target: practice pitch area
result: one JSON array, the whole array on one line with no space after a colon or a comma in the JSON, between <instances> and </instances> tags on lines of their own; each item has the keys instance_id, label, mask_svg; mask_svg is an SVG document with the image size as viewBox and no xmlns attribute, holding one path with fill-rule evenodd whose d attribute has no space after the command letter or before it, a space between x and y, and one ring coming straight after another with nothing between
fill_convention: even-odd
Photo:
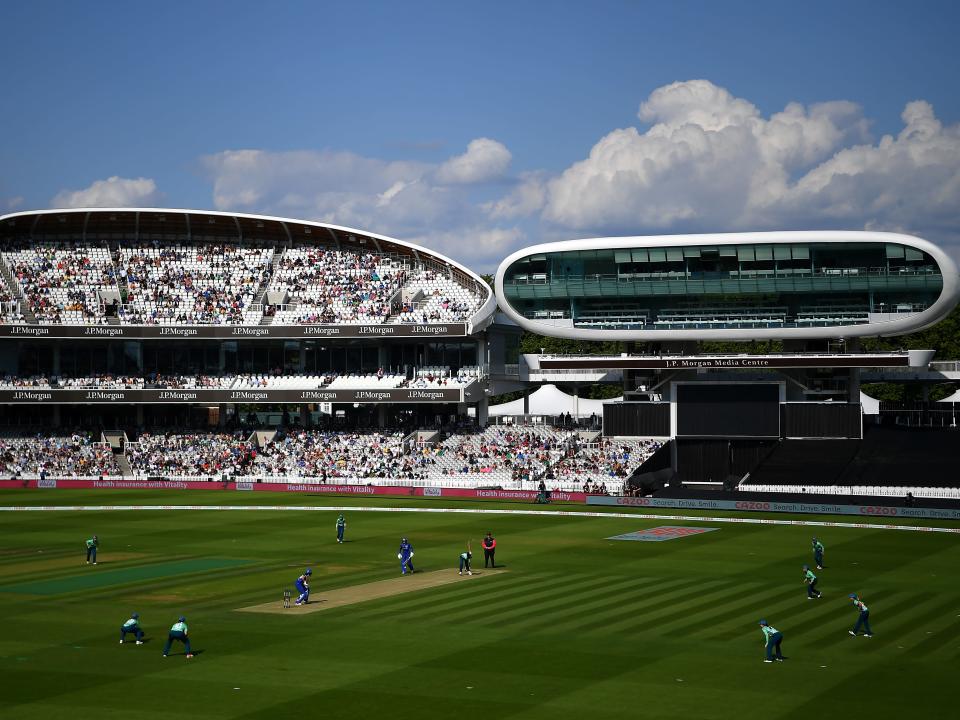
<instances>
[{"instance_id":1,"label":"practice pitch area","mask_svg":"<svg viewBox=\"0 0 960 720\"><path fill-rule=\"evenodd\" d=\"M697 523L695 511L679 523L644 507L642 514L577 512L577 506L551 506L552 513L498 513L526 506L463 502L456 513L403 511L430 508L430 501L307 497L309 504L331 510L1 512L0 606L5 626L0 638L0 714L5 718L277 718L282 716L396 718L703 718L766 717L953 717L951 685L960 653L960 534L894 531L872 528L719 522L716 510ZM0 505L140 505L221 503L222 492L58 491L52 494L0 490ZM808 601L800 567L811 562L811 535L827 545L818 601ZM187 616L195 657L187 662L178 645L166 660L160 653L170 626L181 615ZM313 569L310 607L283 609L281 595L307 567ZM760 617L782 632L786 663L765 664ZM849 637L857 615L847 596L855 591L870 607L874 637ZM140 613L146 644L118 644L120 625L135 611ZM417 574L401 577L395 552L402 536L415 547ZM497 538L497 572L484 572L480 540L489 529ZM458 576L456 560L472 539L474 577ZM85 565L83 541L95 533L100 539L99 565ZM612 538L633 534L660 537L673 528L671 542L621 542ZM337 544L334 506L347 508L345 542ZM956 528L960 523L924 520L923 525ZM811 523L836 521L831 516L804 516ZM284 497L279 503L304 505L302 497ZM242 612L260 606L273 612Z\"/></svg>"}]
</instances>

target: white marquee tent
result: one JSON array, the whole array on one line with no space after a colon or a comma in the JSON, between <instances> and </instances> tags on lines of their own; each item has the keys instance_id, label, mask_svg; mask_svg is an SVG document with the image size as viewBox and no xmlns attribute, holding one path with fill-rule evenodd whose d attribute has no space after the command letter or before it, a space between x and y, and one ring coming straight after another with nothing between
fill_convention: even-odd
<instances>
[{"instance_id":1,"label":"white marquee tent","mask_svg":"<svg viewBox=\"0 0 960 720\"><path fill-rule=\"evenodd\" d=\"M568 412L575 417L588 417L592 414L602 417L603 412L602 407L604 402L614 402L623 398L613 398L604 401L584 398L577 399L551 384L545 384L529 395L529 415L557 415ZM489 416L504 416L524 414L524 405L523 398L519 398L513 401L489 407Z\"/></svg>"}]
</instances>

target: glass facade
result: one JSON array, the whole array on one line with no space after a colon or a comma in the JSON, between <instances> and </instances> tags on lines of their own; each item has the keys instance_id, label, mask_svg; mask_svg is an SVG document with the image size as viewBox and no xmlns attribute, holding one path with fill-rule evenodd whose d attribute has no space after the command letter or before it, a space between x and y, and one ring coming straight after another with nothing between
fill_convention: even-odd
<instances>
[{"instance_id":1,"label":"glass facade","mask_svg":"<svg viewBox=\"0 0 960 720\"><path fill-rule=\"evenodd\" d=\"M814 243L666 246L548 252L520 258L506 269L503 278L504 298L521 316L553 325L589 329L656 330L846 326L888 319L892 316L917 313L931 306L942 293L943 279L938 264L930 255L910 246L880 242Z\"/></svg>"}]
</instances>

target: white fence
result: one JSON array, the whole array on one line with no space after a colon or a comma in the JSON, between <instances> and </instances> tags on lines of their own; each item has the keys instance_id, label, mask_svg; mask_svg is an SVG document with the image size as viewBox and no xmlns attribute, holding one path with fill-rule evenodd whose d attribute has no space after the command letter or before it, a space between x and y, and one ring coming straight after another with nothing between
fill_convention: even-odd
<instances>
[{"instance_id":1,"label":"white fence","mask_svg":"<svg viewBox=\"0 0 960 720\"><path fill-rule=\"evenodd\" d=\"M909 492L916 498L951 499L960 499L960 488L948 487L871 486L843 486L739 484L738 490L747 492L809 494L849 496L875 496L904 498Z\"/></svg>"}]
</instances>

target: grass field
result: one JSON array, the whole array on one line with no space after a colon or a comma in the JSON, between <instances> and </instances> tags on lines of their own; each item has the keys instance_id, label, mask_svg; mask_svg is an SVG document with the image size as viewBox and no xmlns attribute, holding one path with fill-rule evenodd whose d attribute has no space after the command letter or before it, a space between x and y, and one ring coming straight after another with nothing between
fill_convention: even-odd
<instances>
[{"instance_id":1,"label":"grass field","mask_svg":"<svg viewBox=\"0 0 960 720\"><path fill-rule=\"evenodd\" d=\"M0 638L0 718L263 718L331 716L345 718L661 718L956 717L953 686L960 654L960 534L664 521L650 519L348 511L346 544L335 544L334 511L138 511L0 512L0 607L4 628ZM397 545L404 534L414 543L418 571L453 573L467 537L474 540L475 567L483 568L479 540L488 528L497 536L502 573L308 613L251 614L238 609L280 600L282 592L306 566L314 568L314 600L328 591L398 578ZM100 491L0 491L0 504L190 504L264 502L238 493ZM807 601L800 574L814 533L828 546L819 601ZM607 537L663 525L716 527L716 531L664 542L621 542ZM300 497L269 498L268 503L440 508L452 501L374 501ZM180 613L187 616L197 657L187 661L178 645L166 660L160 655L166 632ZM784 633L785 664L765 664L757 620L763 616ZM846 633L857 617L846 596L859 591L870 607L874 638L852 638ZM150 640L144 645L118 644L120 624L136 609ZM96 532L102 540L98 566L85 566L82 541ZM529 506L457 503L456 508L533 509Z\"/></svg>"}]
</instances>

